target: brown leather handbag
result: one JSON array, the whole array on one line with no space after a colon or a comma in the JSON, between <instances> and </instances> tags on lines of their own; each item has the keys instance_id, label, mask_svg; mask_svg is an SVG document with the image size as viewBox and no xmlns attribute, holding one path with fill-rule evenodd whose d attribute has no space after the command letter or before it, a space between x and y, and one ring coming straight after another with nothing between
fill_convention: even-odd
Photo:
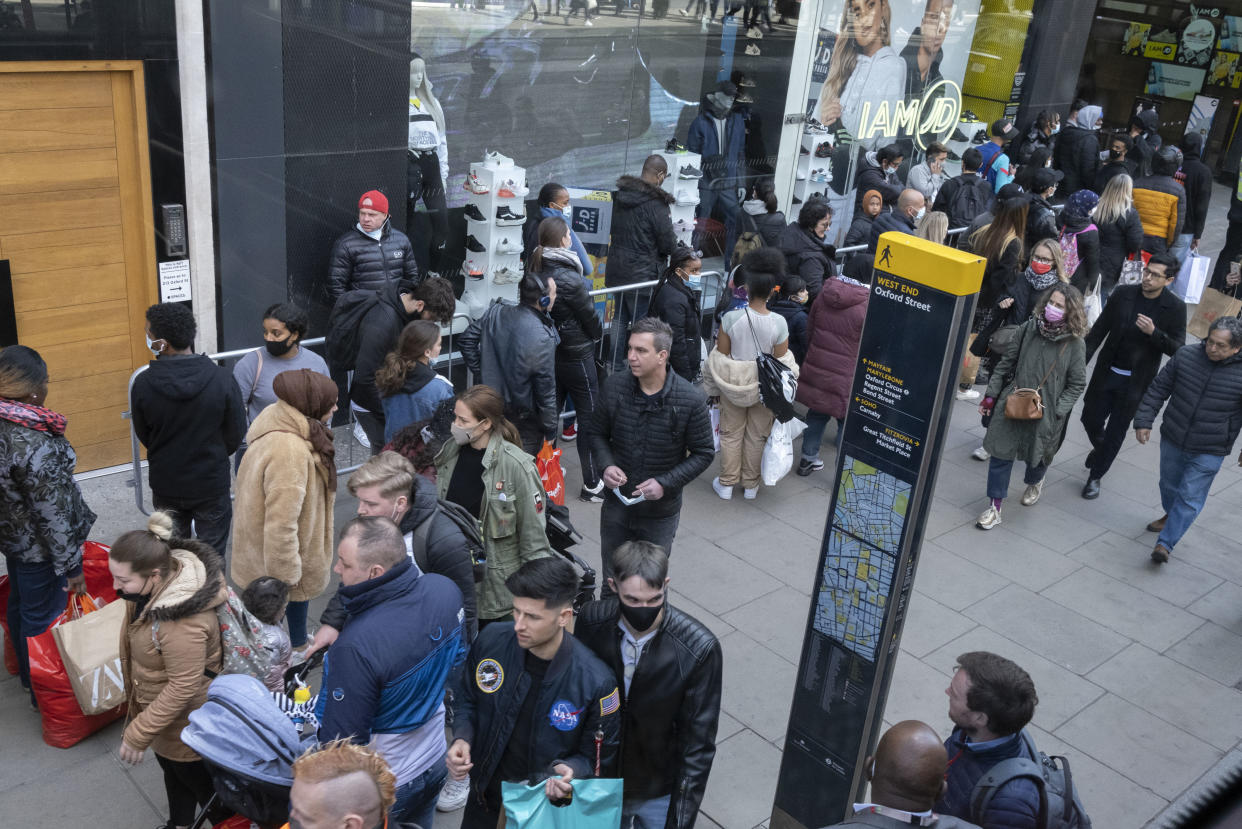
<instances>
[{"instance_id":1,"label":"brown leather handbag","mask_svg":"<svg viewBox=\"0 0 1242 829\"><path fill-rule=\"evenodd\" d=\"M1020 420L1037 420L1042 419L1044 410L1040 390L1055 368L1058 361L1068 344L1066 341L1061 347L1054 361L1036 388L1015 388L1007 397L1004 410L1004 415L1007 419Z\"/></svg>"}]
</instances>

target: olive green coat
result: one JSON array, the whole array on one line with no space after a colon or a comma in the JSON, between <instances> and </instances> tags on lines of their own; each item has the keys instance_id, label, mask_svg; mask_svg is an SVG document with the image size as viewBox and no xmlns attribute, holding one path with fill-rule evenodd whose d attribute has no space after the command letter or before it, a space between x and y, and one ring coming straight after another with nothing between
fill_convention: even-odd
<instances>
[{"instance_id":1,"label":"olive green coat","mask_svg":"<svg viewBox=\"0 0 1242 829\"><path fill-rule=\"evenodd\" d=\"M482 459L484 488L480 518L482 535L487 556L486 576L477 586L478 616L479 621L503 618L512 612L512 595L505 586L505 580L524 563L553 553L546 534L546 495L533 458L517 446L493 434ZM436 458L438 496L442 498L446 496L459 453L459 446L451 440L446 442Z\"/></svg>"},{"instance_id":2,"label":"olive green coat","mask_svg":"<svg viewBox=\"0 0 1242 829\"><path fill-rule=\"evenodd\" d=\"M996 398L993 416L984 441L984 448L993 456L1006 460L1021 460L1032 466L1051 463L1063 440L1066 422L1073 407L1086 388L1085 349L1083 338L1064 333L1055 342L1040 334L1034 319L1025 322L992 372L985 396ZM1011 420L1004 416L1005 403L1014 388L1038 388L1045 408L1040 420ZM1011 375L1013 379L1001 387L1002 382ZM1048 378L1039 386L1046 374Z\"/></svg>"}]
</instances>

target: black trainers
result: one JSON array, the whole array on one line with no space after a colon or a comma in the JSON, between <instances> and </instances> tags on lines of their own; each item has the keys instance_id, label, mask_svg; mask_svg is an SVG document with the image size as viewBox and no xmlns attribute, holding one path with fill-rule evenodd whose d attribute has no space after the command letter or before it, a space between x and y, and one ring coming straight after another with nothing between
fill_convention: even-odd
<instances>
[{"instance_id":1,"label":"black trainers","mask_svg":"<svg viewBox=\"0 0 1242 829\"><path fill-rule=\"evenodd\" d=\"M980 122L981 119L971 110L967 109L961 112L959 118L960 122Z\"/></svg>"},{"instance_id":2,"label":"black trainers","mask_svg":"<svg viewBox=\"0 0 1242 829\"><path fill-rule=\"evenodd\" d=\"M810 150L808 149L804 146L803 145L800 149L800 154L803 155L808 155L810 154Z\"/></svg>"},{"instance_id":3,"label":"black trainers","mask_svg":"<svg viewBox=\"0 0 1242 829\"><path fill-rule=\"evenodd\" d=\"M584 485L580 490L579 499L581 501L591 503L601 503L604 501L603 494L604 485L602 480L593 488L589 488Z\"/></svg>"},{"instance_id":4,"label":"black trainers","mask_svg":"<svg viewBox=\"0 0 1242 829\"><path fill-rule=\"evenodd\" d=\"M974 136L971 141L972 145L981 145L986 143L990 140L984 130L979 130Z\"/></svg>"},{"instance_id":5,"label":"black trainers","mask_svg":"<svg viewBox=\"0 0 1242 829\"><path fill-rule=\"evenodd\" d=\"M946 148L947 152L947 157L950 162L961 162L961 157L950 148Z\"/></svg>"},{"instance_id":6,"label":"black trainers","mask_svg":"<svg viewBox=\"0 0 1242 829\"><path fill-rule=\"evenodd\" d=\"M821 471L824 467L824 463L818 458L812 459L800 458L796 473L799 476L806 477L816 471Z\"/></svg>"},{"instance_id":7,"label":"black trainers","mask_svg":"<svg viewBox=\"0 0 1242 829\"><path fill-rule=\"evenodd\" d=\"M486 247L477 241L473 235L468 235L466 241L466 246L468 250L476 252L486 252Z\"/></svg>"},{"instance_id":8,"label":"black trainers","mask_svg":"<svg viewBox=\"0 0 1242 829\"><path fill-rule=\"evenodd\" d=\"M967 136L959 128L955 128L949 140L963 142L969 140Z\"/></svg>"},{"instance_id":9,"label":"black trainers","mask_svg":"<svg viewBox=\"0 0 1242 829\"><path fill-rule=\"evenodd\" d=\"M465 215L469 220L477 222L486 222L487 220L475 204L471 203L466 206L464 212Z\"/></svg>"},{"instance_id":10,"label":"black trainers","mask_svg":"<svg viewBox=\"0 0 1242 829\"><path fill-rule=\"evenodd\" d=\"M701 179L703 175L702 171L692 165L687 164L679 168L679 179Z\"/></svg>"},{"instance_id":11,"label":"black trainers","mask_svg":"<svg viewBox=\"0 0 1242 829\"><path fill-rule=\"evenodd\" d=\"M801 201L804 201L795 195L792 199L792 204L799 204L803 202Z\"/></svg>"},{"instance_id":12,"label":"black trainers","mask_svg":"<svg viewBox=\"0 0 1242 829\"><path fill-rule=\"evenodd\" d=\"M516 214L506 205L497 209L496 216L497 224L501 226L512 225L519 225L525 222L525 216Z\"/></svg>"},{"instance_id":13,"label":"black trainers","mask_svg":"<svg viewBox=\"0 0 1242 829\"><path fill-rule=\"evenodd\" d=\"M672 137L666 144L665 151L672 153L679 153L686 152L687 148L676 137Z\"/></svg>"},{"instance_id":14,"label":"black trainers","mask_svg":"<svg viewBox=\"0 0 1242 829\"><path fill-rule=\"evenodd\" d=\"M826 141L818 144L815 151L815 156L819 158L825 158L830 157L833 149L832 143Z\"/></svg>"}]
</instances>

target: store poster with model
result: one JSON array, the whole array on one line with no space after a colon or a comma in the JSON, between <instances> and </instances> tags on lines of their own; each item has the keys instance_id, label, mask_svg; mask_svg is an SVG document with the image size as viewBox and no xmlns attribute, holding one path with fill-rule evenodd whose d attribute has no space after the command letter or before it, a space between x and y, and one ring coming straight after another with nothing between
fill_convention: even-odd
<instances>
[{"instance_id":1,"label":"store poster with model","mask_svg":"<svg viewBox=\"0 0 1242 829\"><path fill-rule=\"evenodd\" d=\"M813 69L807 115L827 127L834 144L829 199L834 211L834 230L849 228L854 201L854 180L867 154L896 141L906 147L910 161L921 159L923 149L933 140L945 141L957 126L961 110L961 89L980 5L979 0L829 0L822 6L820 47Z\"/></svg>"}]
</instances>

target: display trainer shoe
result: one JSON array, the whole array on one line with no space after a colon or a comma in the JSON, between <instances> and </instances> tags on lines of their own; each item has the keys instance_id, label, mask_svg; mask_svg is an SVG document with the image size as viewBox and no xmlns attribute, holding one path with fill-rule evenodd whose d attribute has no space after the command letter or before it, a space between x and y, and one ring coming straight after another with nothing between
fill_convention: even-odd
<instances>
[{"instance_id":1,"label":"display trainer shoe","mask_svg":"<svg viewBox=\"0 0 1242 829\"><path fill-rule=\"evenodd\" d=\"M523 185L519 185L512 180L508 180L497 190L497 195L502 198L517 198L524 197L529 194L529 189Z\"/></svg>"},{"instance_id":2,"label":"display trainer shoe","mask_svg":"<svg viewBox=\"0 0 1242 829\"><path fill-rule=\"evenodd\" d=\"M816 147L815 156L819 158L826 158L830 157L834 146L828 141L820 142L820 143Z\"/></svg>"},{"instance_id":3,"label":"display trainer shoe","mask_svg":"<svg viewBox=\"0 0 1242 829\"><path fill-rule=\"evenodd\" d=\"M1032 506L1036 504L1041 497L1044 481L1042 480L1035 484L1028 485L1025 490L1021 498L1021 503L1025 506Z\"/></svg>"},{"instance_id":4,"label":"display trainer shoe","mask_svg":"<svg viewBox=\"0 0 1242 829\"><path fill-rule=\"evenodd\" d=\"M970 140L959 128L955 128L949 140L962 142Z\"/></svg>"},{"instance_id":5,"label":"display trainer shoe","mask_svg":"<svg viewBox=\"0 0 1242 829\"><path fill-rule=\"evenodd\" d=\"M466 241L466 246L468 250L476 252L486 252L486 247L479 242L473 235L468 235Z\"/></svg>"},{"instance_id":6,"label":"display trainer shoe","mask_svg":"<svg viewBox=\"0 0 1242 829\"><path fill-rule=\"evenodd\" d=\"M465 208L464 213L468 220L472 221L485 223L487 221L485 217L476 205L470 202Z\"/></svg>"},{"instance_id":7,"label":"display trainer shoe","mask_svg":"<svg viewBox=\"0 0 1242 829\"><path fill-rule=\"evenodd\" d=\"M796 473L799 476L805 477L811 475L813 472L823 470L824 464L822 460L818 458L812 459L800 458Z\"/></svg>"},{"instance_id":8,"label":"display trainer shoe","mask_svg":"<svg viewBox=\"0 0 1242 829\"><path fill-rule=\"evenodd\" d=\"M680 179L686 180L695 179L701 179L703 175L702 171L692 165L688 164L680 167L678 177Z\"/></svg>"},{"instance_id":9,"label":"display trainer shoe","mask_svg":"<svg viewBox=\"0 0 1242 829\"><path fill-rule=\"evenodd\" d=\"M735 102L739 104L749 104L754 103L754 99L748 93L740 92L735 98Z\"/></svg>"},{"instance_id":10,"label":"display trainer shoe","mask_svg":"<svg viewBox=\"0 0 1242 829\"><path fill-rule=\"evenodd\" d=\"M1001 512L1000 508L990 505L977 519L976 526L982 530L989 530L1002 523Z\"/></svg>"},{"instance_id":11,"label":"display trainer shoe","mask_svg":"<svg viewBox=\"0 0 1242 829\"><path fill-rule=\"evenodd\" d=\"M970 141L974 145L982 145L988 142L989 139L986 134L986 130L979 130Z\"/></svg>"},{"instance_id":12,"label":"display trainer shoe","mask_svg":"<svg viewBox=\"0 0 1242 829\"><path fill-rule=\"evenodd\" d=\"M699 204L699 198L696 193L687 189L682 189L677 192L676 201L677 205L695 205Z\"/></svg>"},{"instance_id":13,"label":"display trainer shoe","mask_svg":"<svg viewBox=\"0 0 1242 829\"><path fill-rule=\"evenodd\" d=\"M496 253L500 255L507 255L520 254L522 250L520 246L508 239L503 239L497 244Z\"/></svg>"},{"instance_id":14,"label":"display trainer shoe","mask_svg":"<svg viewBox=\"0 0 1242 829\"><path fill-rule=\"evenodd\" d=\"M682 153L687 152L687 148L675 136L666 143L665 151L671 153Z\"/></svg>"},{"instance_id":15,"label":"display trainer shoe","mask_svg":"<svg viewBox=\"0 0 1242 829\"><path fill-rule=\"evenodd\" d=\"M489 188L480 181L474 172L470 172L463 183L463 188L468 191L477 194L485 194L489 192Z\"/></svg>"},{"instance_id":16,"label":"display trainer shoe","mask_svg":"<svg viewBox=\"0 0 1242 829\"><path fill-rule=\"evenodd\" d=\"M484 275L484 271L475 263L467 261L462 266L462 274L473 279L482 279Z\"/></svg>"},{"instance_id":17,"label":"display trainer shoe","mask_svg":"<svg viewBox=\"0 0 1242 829\"><path fill-rule=\"evenodd\" d=\"M506 205L497 209L496 216L496 223L501 226L506 226L519 225L524 223L526 217L515 213Z\"/></svg>"},{"instance_id":18,"label":"display trainer shoe","mask_svg":"<svg viewBox=\"0 0 1242 829\"><path fill-rule=\"evenodd\" d=\"M761 55L761 52L757 45L752 43L748 44L744 51L745 55L752 56L757 56Z\"/></svg>"},{"instance_id":19,"label":"display trainer shoe","mask_svg":"<svg viewBox=\"0 0 1242 829\"><path fill-rule=\"evenodd\" d=\"M803 145L800 149L800 155L808 155L810 154L810 150L804 146Z\"/></svg>"},{"instance_id":20,"label":"display trainer shoe","mask_svg":"<svg viewBox=\"0 0 1242 829\"><path fill-rule=\"evenodd\" d=\"M737 85L741 88L753 88L756 86L755 82L745 75L742 75Z\"/></svg>"},{"instance_id":21,"label":"display trainer shoe","mask_svg":"<svg viewBox=\"0 0 1242 829\"><path fill-rule=\"evenodd\" d=\"M516 198L516 193L511 190L507 185L502 185L497 191L497 196L501 198Z\"/></svg>"},{"instance_id":22,"label":"display trainer shoe","mask_svg":"<svg viewBox=\"0 0 1242 829\"><path fill-rule=\"evenodd\" d=\"M514 284L521 280L521 272L507 266L503 266L495 270L493 276L493 282L498 285Z\"/></svg>"},{"instance_id":23,"label":"display trainer shoe","mask_svg":"<svg viewBox=\"0 0 1242 829\"><path fill-rule=\"evenodd\" d=\"M812 117L807 119L804 129L805 132L811 134L829 134L831 131L816 119Z\"/></svg>"},{"instance_id":24,"label":"display trainer shoe","mask_svg":"<svg viewBox=\"0 0 1242 829\"><path fill-rule=\"evenodd\" d=\"M495 151L490 151L485 154L485 163L495 167L512 167L514 163L512 158L507 157Z\"/></svg>"}]
</instances>

